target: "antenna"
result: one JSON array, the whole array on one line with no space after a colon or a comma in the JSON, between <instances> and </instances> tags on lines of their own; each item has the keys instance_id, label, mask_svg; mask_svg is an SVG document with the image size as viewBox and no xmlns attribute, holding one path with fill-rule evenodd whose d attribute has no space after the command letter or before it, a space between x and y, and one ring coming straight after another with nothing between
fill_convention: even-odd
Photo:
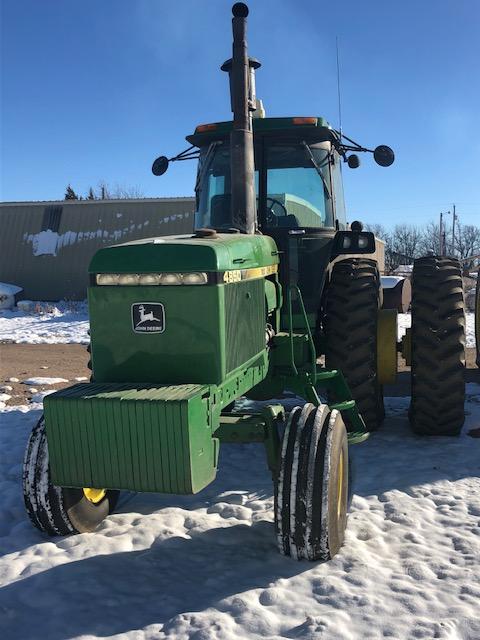
<instances>
[{"instance_id":1,"label":"antenna","mask_svg":"<svg viewBox=\"0 0 480 640\"><path fill-rule=\"evenodd\" d=\"M342 135L342 125L341 104L341 99L340 78L340 74L339 53L339 49L338 36L336 36L336 54L337 76L337 83L338 105L339 126L340 138Z\"/></svg>"}]
</instances>

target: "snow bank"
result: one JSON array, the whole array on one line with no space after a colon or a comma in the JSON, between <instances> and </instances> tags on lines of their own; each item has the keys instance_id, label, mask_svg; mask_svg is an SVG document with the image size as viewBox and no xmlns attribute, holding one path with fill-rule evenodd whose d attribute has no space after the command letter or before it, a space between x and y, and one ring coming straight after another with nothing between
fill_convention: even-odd
<instances>
[{"instance_id":1,"label":"snow bank","mask_svg":"<svg viewBox=\"0 0 480 640\"><path fill-rule=\"evenodd\" d=\"M387 419L384 428L363 444L352 447L355 466L355 490L344 547L334 560L324 565L299 562L278 555L274 544L272 484L261 445L225 445L221 451L221 466L217 480L198 496L124 495L117 512L106 519L96 533L64 538L46 538L32 528L24 513L20 490L22 457L28 434L40 414L40 405L30 411L27 407L6 408L0 420L0 482L3 496L0 505L0 601L2 640L93 638L229 640L293 638L338 640L418 638L448 640L476 640L480 637L478 568L480 561L480 442L465 435L468 429L480 425L480 386L468 385L467 425L461 438L421 438L413 435L408 426L406 398L387 399Z\"/></svg>"}]
</instances>

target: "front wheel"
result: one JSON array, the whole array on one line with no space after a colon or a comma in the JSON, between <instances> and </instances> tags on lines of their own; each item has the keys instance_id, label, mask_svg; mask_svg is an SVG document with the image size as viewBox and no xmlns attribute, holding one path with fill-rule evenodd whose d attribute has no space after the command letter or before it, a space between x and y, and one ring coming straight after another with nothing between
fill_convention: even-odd
<instances>
[{"instance_id":1,"label":"front wheel","mask_svg":"<svg viewBox=\"0 0 480 640\"><path fill-rule=\"evenodd\" d=\"M346 429L340 413L336 410L330 411L327 405L315 406L307 403L303 408L297 407L291 413L283 438L279 473L275 486L275 521L278 546L281 553L299 559L307 559L311 561L325 561L331 559L343 545L347 519L348 495L348 445Z\"/></svg>"},{"instance_id":2,"label":"front wheel","mask_svg":"<svg viewBox=\"0 0 480 640\"><path fill-rule=\"evenodd\" d=\"M82 489L59 487L52 484L50 474L48 451L44 417L42 416L30 435L25 455L23 469L23 492L25 505L29 518L35 527L49 535L66 535L93 531L108 514L112 512L118 499L119 492L115 490L110 490L87 488Z\"/></svg>"}]
</instances>

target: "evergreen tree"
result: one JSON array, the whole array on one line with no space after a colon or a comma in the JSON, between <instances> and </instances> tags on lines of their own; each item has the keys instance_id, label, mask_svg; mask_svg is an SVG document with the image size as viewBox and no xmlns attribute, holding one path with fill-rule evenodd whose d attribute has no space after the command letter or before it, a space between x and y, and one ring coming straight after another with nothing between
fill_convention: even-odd
<instances>
[{"instance_id":1,"label":"evergreen tree","mask_svg":"<svg viewBox=\"0 0 480 640\"><path fill-rule=\"evenodd\" d=\"M78 196L73 189L70 184L68 184L66 190L64 199L67 200L78 200L79 198Z\"/></svg>"},{"instance_id":2,"label":"evergreen tree","mask_svg":"<svg viewBox=\"0 0 480 640\"><path fill-rule=\"evenodd\" d=\"M94 193L92 187L90 187L88 192L87 199L88 200L95 200L96 198Z\"/></svg>"}]
</instances>

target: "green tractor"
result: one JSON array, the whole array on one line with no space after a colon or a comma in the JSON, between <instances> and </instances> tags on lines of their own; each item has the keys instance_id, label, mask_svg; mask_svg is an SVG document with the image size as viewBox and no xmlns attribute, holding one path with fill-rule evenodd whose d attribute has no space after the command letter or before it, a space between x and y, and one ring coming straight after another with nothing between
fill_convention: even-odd
<instances>
[{"instance_id":1,"label":"green tractor","mask_svg":"<svg viewBox=\"0 0 480 640\"><path fill-rule=\"evenodd\" d=\"M415 429L423 433L457 433L463 422L463 297L456 264L445 258L426 257L416 265L413 280L413 328L401 343L397 343L396 310L383 310L375 237L358 223L346 224L340 164L359 165L358 157L347 153L368 150L337 132L321 117L256 118L261 110L255 97L254 71L260 63L248 57L245 34L248 8L240 2L233 7L233 58L221 67L229 72L233 121L199 126L187 139L191 146L171 161L198 157L196 231L189 235L146 239L99 250L90 263L91 381L56 392L44 399L44 415L32 432L25 456L23 483L26 508L34 526L52 536L92 531L115 507L120 490L182 494L198 493L215 479L221 443L263 443L274 484L276 537L282 554L314 561L332 558L344 541L349 491L348 445L363 442L384 418L382 385L394 380L399 349L413 362L411 419ZM241 397L264 401L258 411L235 411L234 402ZM379 146L373 153L379 165L389 166L395 157L389 147ZM285 391L300 397L298 406L287 412L282 404ZM155 175L163 174L170 161L163 156L152 165Z\"/></svg>"}]
</instances>

